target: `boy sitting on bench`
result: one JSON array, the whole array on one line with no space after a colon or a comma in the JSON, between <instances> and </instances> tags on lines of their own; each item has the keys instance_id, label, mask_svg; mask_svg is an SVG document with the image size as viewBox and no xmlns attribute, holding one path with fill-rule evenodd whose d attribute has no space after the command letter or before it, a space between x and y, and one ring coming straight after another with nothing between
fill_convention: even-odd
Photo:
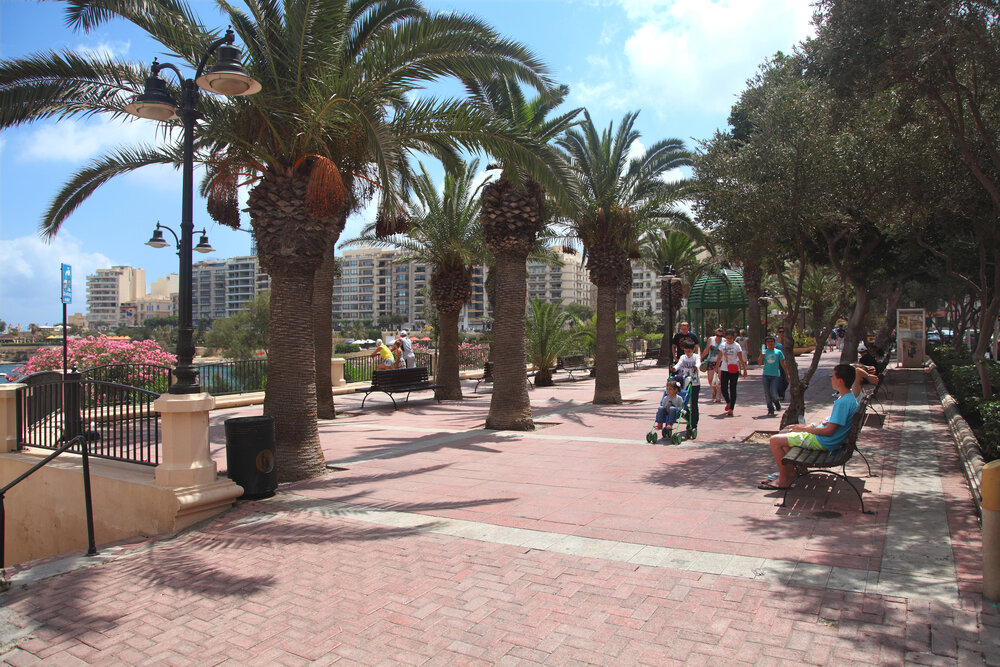
<instances>
[{"instance_id":1,"label":"boy sitting on bench","mask_svg":"<svg viewBox=\"0 0 1000 667\"><path fill-rule=\"evenodd\" d=\"M834 369L830 384L839 395L835 403L830 417L819 425L808 425L800 424L792 425L770 438L770 447L779 471L777 479L762 481L757 488L768 490L782 490L788 487L794 479L795 471L791 464L784 464L782 460L792 447L832 451L840 447L850 431L853 417L858 408L858 398L861 394L861 388L864 382L877 382L878 378L864 366L847 364L838 364Z\"/></svg>"}]
</instances>

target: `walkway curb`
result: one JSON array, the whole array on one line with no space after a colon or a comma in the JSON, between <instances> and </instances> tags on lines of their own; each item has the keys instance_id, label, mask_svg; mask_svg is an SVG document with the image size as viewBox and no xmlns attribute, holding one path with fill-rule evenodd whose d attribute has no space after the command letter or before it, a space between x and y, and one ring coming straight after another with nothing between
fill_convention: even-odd
<instances>
[{"instance_id":1,"label":"walkway curb","mask_svg":"<svg viewBox=\"0 0 1000 667\"><path fill-rule=\"evenodd\" d=\"M982 513L981 474L985 462L978 440L966 421L959 412L957 402L947 389L935 365L931 360L929 366L933 380L943 407L946 418L958 452L964 474L976 507L977 514L981 517Z\"/></svg>"}]
</instances>

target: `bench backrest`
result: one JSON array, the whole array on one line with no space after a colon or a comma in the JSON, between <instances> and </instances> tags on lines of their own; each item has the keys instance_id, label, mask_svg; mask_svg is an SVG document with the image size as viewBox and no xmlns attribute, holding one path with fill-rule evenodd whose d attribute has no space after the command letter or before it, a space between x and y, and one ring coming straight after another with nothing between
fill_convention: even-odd
<instances>
[{"instance_id":1,"label":"bench backrest","mask_svg":"<svg viewBox=\"0 0 1000 667\"><path fill-rule=\"evenodd\" d=\"M585 365L585 357L582 355L568 355L570 356L560 357L557 364L557 368L573 367Z\"/></svg>"},{"instance_id":2,"label":"bench backrest","mask_svg":"<svg viewBox=\"0 0 1000 667\"><path fill-rule=\"evenodd\" d=\"M410 385L428 381L429 377L428 367L415 367L411 368L384 370L374 370L372 378L372 387L386 387Z\"/></svg>"},{"instance_id":3,"label":"bench backrest","mask_svg":"<svg viewBox=\"0 0 1000 667\"><path fill-rule=\"evenodd\" d=\"M842 454L841 459L845 461L851 458L856 448L857 439L865 420L868 402L868 398L864 393L858 403L858 408L852 419L852 426L840 449Z\"/></svg>"}]
</instances>

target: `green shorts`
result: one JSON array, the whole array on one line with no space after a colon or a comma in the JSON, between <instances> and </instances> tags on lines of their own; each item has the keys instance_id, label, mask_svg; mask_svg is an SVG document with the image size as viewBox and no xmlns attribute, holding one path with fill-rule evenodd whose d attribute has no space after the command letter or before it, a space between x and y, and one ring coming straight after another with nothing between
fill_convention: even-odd
<instances>
[{"instance_id":1,"label":"green shorts","mask_svg":"<svg viewBox=\"0 0 1000 667\"><path fill-rule=\"evenodd\" d=\"M793 432L788 434L787 439L788 444L793 447L797 446L805 449L824 450L826 449L818 440L815 434L803 432Z\"/></svg>"}]
</instances>

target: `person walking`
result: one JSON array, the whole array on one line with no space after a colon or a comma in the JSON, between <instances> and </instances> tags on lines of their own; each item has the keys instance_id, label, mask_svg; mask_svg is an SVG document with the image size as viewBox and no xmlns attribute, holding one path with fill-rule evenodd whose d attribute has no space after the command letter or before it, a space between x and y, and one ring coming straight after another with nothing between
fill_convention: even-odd
<instances>
[{"instance_id":1,"label":"person walking","mask_svg":"<svg viewBox=\"0 0 1000 667\"><path fill-rule=\"evenodd\" d=\"M718 348L724 341L724 329L720 327L716 329L715 335L706 337L706 354L703 363L708 375L708 382L712 392L712 402L717 403L721 401L721 394L720 383L717 379L718 371Z\"/></svg>"},{"instance_id":2,"label":"person walking","mask_svg":"<svg viewBox=\"0 0 1000 667\"><path fill-rule=\"evenodd\" d=\"M697 429L699 421L699 410L698 403L700 391L700 357L695 351L695 344L689 340L685 340L682 344L683 352L676 366L676 373L678 377L689 378L688 391L689 426L687 436L691 439L697 438Z\"/></svg>"},{"instance_id":3,"label":"person walking","mask_svg":"<svg viewBox=\"0 0 1000 667\"><path fill-rule=\"evenodd\" d=\"M687 340L694 343L696 353L700 355L700 342L696 334L690 330L690 324L684 321L679 324L679 332L674 335L671 342L671 361L677 361L683 354L683 342Z\"/></svg>"},{"instance_id":4,"label":"person walking","mask_svg":"<svg viewBox=\"0 0 1000 667\"><path fill-rule=\"evenodd\" d=\"M758 363L763 365L763 385L766 405L768 411L767 416L772 417L781 409L778 392L780 381L780 369L785 366L785 358L782 350L777 349L774 336L768 335L765 339L765 347L762 351Z\"/></svg>"},{"instance_id":5,"label":"person walking","mask_svg":"<svg viewBox=\"0 0 1000 667\"><path fill-rule=\"evenodd\" d=\"M783 362L779 368L779 379L777 389L778 397L780 401L785 401L785 396L789 383L786 366ZM775 344L776 350L784 351L783 342L785 334L785 330L784 326L778 326Z\"/></svg>"},{"instance_id":6,"label":"person walking","mask_svg":"<svg viewBox=\"0 0 1000 667\"><path fill-rule=\"evenodd\" d=\"M725 331L725 340L719 347L719 368L721 372L721 391L726 403L724 413L733 416L737 397L737 383L741 373L745 378L747 374L747 363L745 354L742 347L735 340L736 330L731 328Z\"/></svg>"},{"instance_id":7,"label":"person walking","mask_svg":"<svg viewBox=\"0 0 1000 667\"><path fill-rule=\"evenodd\" d=\"M411 342L408 337L408 330L402 329L399 334L396 341L400 348L401 352L401 358L404 363L406 368L415 368L415 355L413 351Z\"/></svg>"}]
</instances>

